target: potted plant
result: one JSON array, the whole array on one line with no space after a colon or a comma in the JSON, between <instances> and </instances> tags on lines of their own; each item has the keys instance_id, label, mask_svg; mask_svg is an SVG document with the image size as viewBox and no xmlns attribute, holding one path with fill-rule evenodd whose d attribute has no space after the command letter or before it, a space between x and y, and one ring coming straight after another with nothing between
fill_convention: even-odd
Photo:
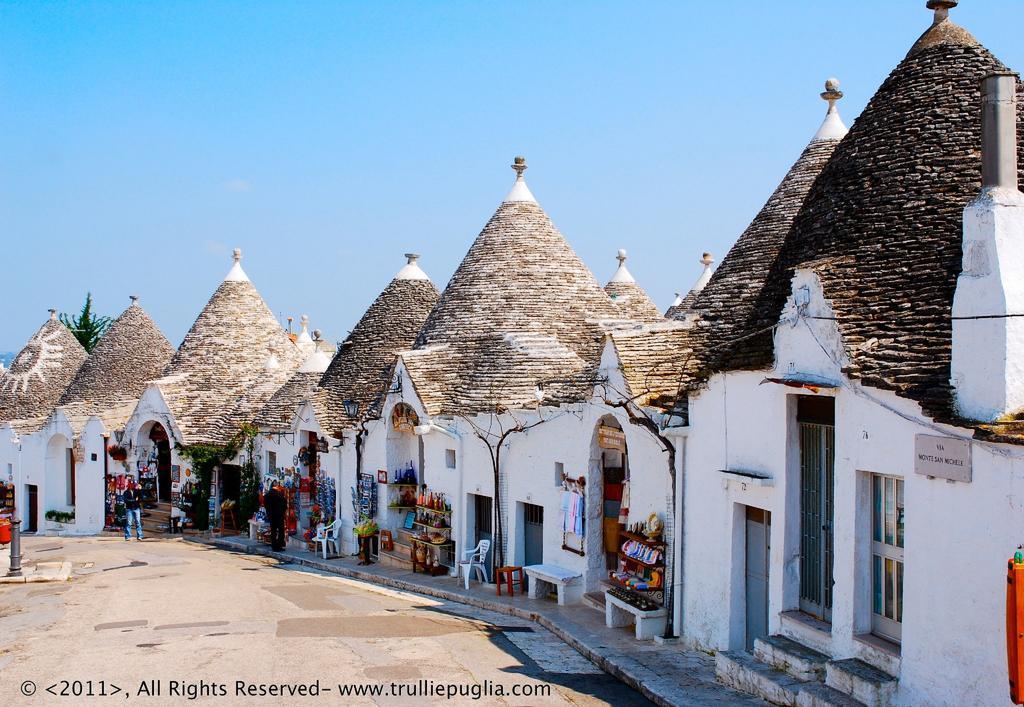
<instances>
[{"instance_id":1,"label":"potted plant","mask_svg":"<svg viewBox=\"0 0 1024 707\"><path fill-rule=\"evenodd\" d=\"M124 446L113 444L108 446L107 451L109 455L114 461L122 462L127 461L128 451Z\"/></svg>"},{"instance_id":2,"label":"potted plant","mask_svg":"<svg viewBox=\"0 0 1024 707\"><path fill-rule=\"evenodd\" d=\"M66 525L74 523L75 519L75 511L67 511L49 510L44 515L47 522L47 529L62 532L66 529Z\"/></svg>"}]
</instances>

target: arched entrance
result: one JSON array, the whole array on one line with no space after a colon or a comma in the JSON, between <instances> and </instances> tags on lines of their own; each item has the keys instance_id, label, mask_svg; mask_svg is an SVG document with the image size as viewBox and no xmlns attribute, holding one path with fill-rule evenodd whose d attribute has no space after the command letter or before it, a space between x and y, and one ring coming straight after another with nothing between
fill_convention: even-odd
<instances>
[{"instance_id":1,"label":"arched entrance","mask_svg":"<svg viewBox=\"0 0 1024 707\"><path fill-rule=\"evenodd\" d=\"M162 533L170 530L170 520L172 513L172 463L170 439L167 429L159 422L153 421L142 426L139 431L136 443L138 453L137 476L142 488L142 513L144 530L148 533Z\"/></svg>"},{"instance_id":2,"label":"arched entrance","mask_svg":"<svg viewBox=\"0 0 1024 707\"><path fill-rule=\"evenodd\" d=\"M40 502L46 508L37 508L37 515L44 517L46 511L73 511L75 506L75 464L70 441L61 433L52 436L47 444L45 459L44 478L45 488Z\"/></svg>"},{"instance_id":3,"label":"arched entrance","mask_svg":"<svg viewBox=\"0 0 1024 707\"><path fill-rule=\"evenodd\" d=\"M587 481L587 518L591 520L585 531L587 564L593 578L607 577L608 570L617 569L620 538L629 500L624 498L629 473L628 454L624 433L621 426L613 415L605 415L598 421L592 437L590 471Z\"/></svg>"}]
</instances>

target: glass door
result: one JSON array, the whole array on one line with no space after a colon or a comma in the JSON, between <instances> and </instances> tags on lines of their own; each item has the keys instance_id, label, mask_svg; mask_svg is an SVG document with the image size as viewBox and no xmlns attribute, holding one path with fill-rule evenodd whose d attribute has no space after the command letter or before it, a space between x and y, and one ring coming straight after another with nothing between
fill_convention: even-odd
<instances>
[{"instance_id":1,"label":"glass door","mask_svg":"<svg viewBox=\"0 0 1024 707\"><path fill-rule=\"evenodd\" d=\"M872 474L872 632L895 642L901 642L904 541L904 480L895 477Z\"/></svg>"}]
</instances>

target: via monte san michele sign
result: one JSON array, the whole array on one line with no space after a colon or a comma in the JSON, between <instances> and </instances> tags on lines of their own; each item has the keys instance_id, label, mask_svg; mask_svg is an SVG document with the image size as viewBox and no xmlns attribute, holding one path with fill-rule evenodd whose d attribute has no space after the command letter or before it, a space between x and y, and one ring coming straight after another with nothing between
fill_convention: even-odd
<instances>
[{"instance_id":1,"label":"via monte san michele sign","mask_svg":"<svg viewBox=\"0 0 1024 707\"><path fill-rule=\"evenodd\" d=\"M940 478L952 481L968 483L972 481L971 446L969 441L946 437L922 434L916 434L915 439L915 473L934 478Z\"/></svg>"}]
</instances>

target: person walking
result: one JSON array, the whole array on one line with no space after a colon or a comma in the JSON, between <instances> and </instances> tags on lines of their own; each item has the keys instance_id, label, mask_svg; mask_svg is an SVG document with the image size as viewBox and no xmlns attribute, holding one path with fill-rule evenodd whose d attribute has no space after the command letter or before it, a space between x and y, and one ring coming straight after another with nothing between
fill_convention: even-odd
<instances>
[{"instance_id":1,"label":"person walking","mask_svg":"<svg viewBox=\"0 0 1024 707\"><path fill-rule=\"evenodd\" d=\"M287 501L279 486L278 481L272 481L270 490L265 497L265 504L270 525L271 545L273 551L283 551L286 545L284 527Z\"/></svg>"},{"instance_id":2,"label":"person walking","mask_svg":"<svg viewBox=\"0 0 1024 707\"><path fill-rule=\"evenodd\" d=\"M125 506L126 518L124 532L126 541L130 540L130 530L134 521L136 532L136 537L140 542L143 538L141 519L141 485L134 481L129 481L128 486L123 495L123 502Z\"/></svg>"}]
</instances>

